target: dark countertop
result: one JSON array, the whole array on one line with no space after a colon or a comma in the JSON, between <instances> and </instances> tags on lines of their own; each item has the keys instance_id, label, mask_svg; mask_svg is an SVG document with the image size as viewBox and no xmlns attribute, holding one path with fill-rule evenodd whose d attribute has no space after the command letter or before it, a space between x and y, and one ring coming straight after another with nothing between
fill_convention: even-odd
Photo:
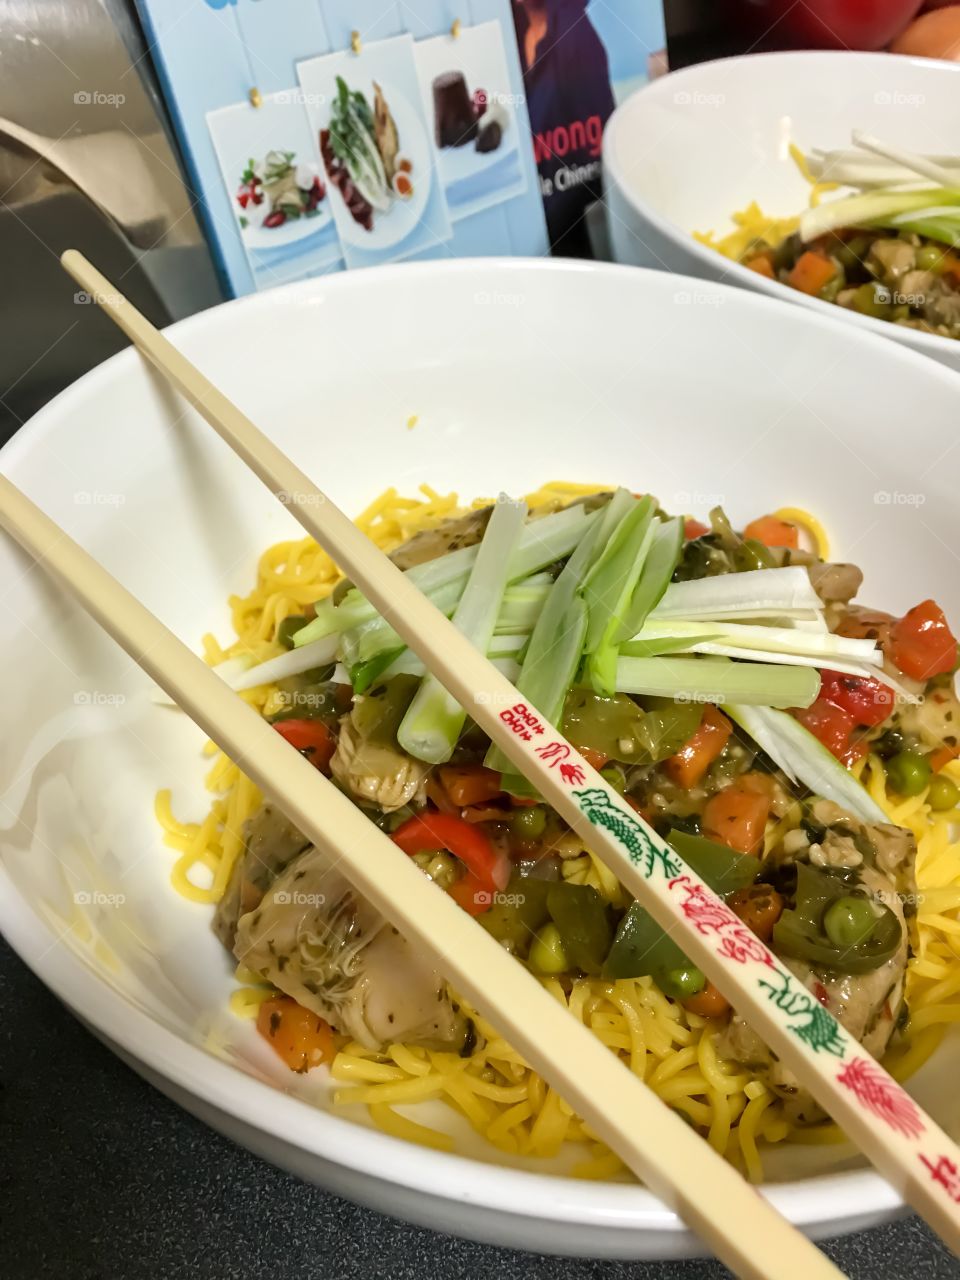
<instances>
[{"instance_id":1,"label":"dark countertop","mask_svg":"<svg viewBox=\"0 0 960 1280\"><path fill-rule=\"evenodd\" d=\"M391 1280L430 1276L453 1280L508 1276L531 1280L711 1280L727 1274L716 1262L622 1263L558 1259L497 1249L410 1227L351 1204L281 1172L204 1127L139 1078L90 1035L0 941L0 1277L5 1280L165 1280L186 1276L202 1280L293 1280L391 1276ZM831 1243L826 1250L852 1280L958 1280L960 1265L915 1217Z\"/></svg>"}]
</instances>

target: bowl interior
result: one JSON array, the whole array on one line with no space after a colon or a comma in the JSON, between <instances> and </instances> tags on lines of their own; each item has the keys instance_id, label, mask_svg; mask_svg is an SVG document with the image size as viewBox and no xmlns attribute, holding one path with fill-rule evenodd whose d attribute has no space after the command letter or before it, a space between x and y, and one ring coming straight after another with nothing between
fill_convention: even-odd
<instances>
[{"instance_id":1,"label":"bowl interior","mask_svg":"<svg viewBox=\"0 0 960 1280\"><path fill-rule=\"evenodd\" d=\"M731 215L755 200L765 213L783 217L796 215L808 205L810 188L791 157L789 147L830 149L851 146L851 131L857 127L903 149L932 154L953 152L952 124L960 81L960 68L945 62L877 54L831 51L749 55L696 65L649 84L617 109L604 137L604 161L612 182L639 214L683 250L681 269L727 279L813 306L823 307L718 256L716 251L694 241L691 233L714 231L720 236L733 229ZM951 340L897 329L895 336L919 346L952 347ZM871 321L870 327L883 332L892 326ZM655 265L655 258L635 260Z\"/></svg>"},{"instance_id":2,"label":"bowl interior","mask_svg":"<svg viewBox=\"0 0 960 1280\"><path fill-rule=\"evenodd\" d=\"M466 262L360 273L297 286L216 309L173 328L174 340L351 513L389 485L412 494L422 481L467 497L524 491L560 477L656 492L666 508L701 515L720 501L738 522L785 504L807 507L826 522L837 557L858 561L867 574L863 598L895 611L933 594L956 619L960 614L954 536L955 379L941 368L833 322L720 286L710 306L689 306L691 282L651 272L562 264ZM297 1128L270 1103L279 1089L329 1107L324 1076L292 1077L226 1004L232 966L209 930L210 909L180 899L168 885L173 854L163 846L151 811L155 790L170 785L176 814L193 820L204 814L202 735L184 716L153 701L149 680L6 539L0 545L0 572L7 587L0 638L11 671L0 750L0 924L29 963L107 1037L170 1078L215 1081L218 1061L270 1087L246 1097L256 1123L297 1142ZM229 639L228 595L249 590L260 551L300 528L216 438L129 352L104 364L45 409L3 452L4 471L193 647L207 630ZM949 1078L960 1066L956 1046L945 1046L914 1084L917 1094L943 1123L958 1128L960 1102ZM788 1181L856 1163L843 1147L784 1150L771 1165L772 1177ZM469 1163L450 1176L446 1157L417 1150L414 1167L442 1191L470 1186ZM466 1153L489 1163L510 1163L462 1126L455 1126ZM132 1008L174 1036L147 1045L129 1020ZM559 1172L564 1166L516 1160L524 1169ZM631 1211L641 1215L654 1201L638 1190ZM330 1136L328 1151L345 1150L342 1124ZM430 1119L451 1126L450 1113L436 1109ZM583 1191L601 1205L603 1188Z\"/></svg>"}]
</instances>

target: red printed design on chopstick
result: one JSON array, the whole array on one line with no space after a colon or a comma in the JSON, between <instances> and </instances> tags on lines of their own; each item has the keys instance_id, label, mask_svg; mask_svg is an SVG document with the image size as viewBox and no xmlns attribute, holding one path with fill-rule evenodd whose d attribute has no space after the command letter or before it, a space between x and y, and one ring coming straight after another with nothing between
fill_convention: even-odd
<instances>
[{"instance_id":1,"label":"red printed design on chopstick","mask_svg":"<svg viewBox=\"0 0 960 1280\"><path fill-rule=\"evenodd\" d=\"M960 1204L960 1171L955 1163L946 1156L939 1156L935 1162L931 1162L927 1157L921 1154L919 1158L921 1163L929 1170L932 1180L943 1186L952 1200Z\"/></svg>"},{"instance_id":2,"label":"red printed design on chopstick","mask_svg":"<svg viewBox=\"0 0 960 1280\"><path fill-rule=\"evenodd\" d=\"M523 741L530 742L534 735L542 735L546 730L540 719L529 709L525 703L520 702L500 712L499 718L510 728L515 735Z\"/></svg>"},{"instance_id":3,"label":"red printed design on chopstick","mask_svg":"<svg viewBox=\"0 0 960 1280\"><path fill-rule=\"evenodd\" d=\"M892 1080L890 1076L872 1060L862 1057L854 1057L837 1076L838 1082L851 1090L864 1107L893 1129L910 1138L917 1138L925 1129L918 1107L904 1090Z\"/></svg>"},{"instance_id":4,"label":"red printed design on chopstick","mask_svg":"<svg viewBox=\"0 0 960 1280\"><path fill-rule=\"evenodd\" d=\"M567 785L582 785L585 781L585 773L583 767L575 762L569 762L573 753L571 748L568 744L558 741L543 744L535 748L535 754L548 763L551 768L556 768L559 775Z\"/></svg>"},{"instance_id":5,"label":"red printed design on chopstick","mask_svg":"<svg viewBox=\"0 0 960 1280\"><path fill-rule=\"evenodd\" d=\"M756 935L719 899L700 884L683 875L671 881L669 887L686 895L680 907L684 916L692 922L700 934L707 935L714 932L719 940L718 953L739 964L755 961L774 969L776 963L771 953Z\"/></svg>"}]
</instances>

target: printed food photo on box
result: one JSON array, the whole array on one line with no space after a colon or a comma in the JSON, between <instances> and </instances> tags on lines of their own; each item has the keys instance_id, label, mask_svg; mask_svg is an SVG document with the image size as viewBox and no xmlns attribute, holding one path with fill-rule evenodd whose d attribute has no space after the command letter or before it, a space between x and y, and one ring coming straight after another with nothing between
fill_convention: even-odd
<instances>
[{"instance_id":1,"label":"printed food photo on box","mask_svg":"<svg viewBox=\"0 0 960 1280\"><path fill-rule=\"evenodd\" d=\"M332 213L327 179L323 176L298 87L263 97L256 108L248 100L208 113L207 122L240 237L254 279L265 287L301 277L306 269L323 271L338 263L342 255Z\"/></svg>"},{"instance_id":2,"label":"printed food photo on box","mask_svg":"<svg viewBox=\"0 0 960 1280\"><path fill-rule=\"evenodd\" d=\"M505 55L503 29L498 22L490 22L461 30L455 39L448 34L416 42L415 51L424 108L431 123L439 171L451 217L454 221L499 204L525 191L528 183L520 151L521 144L529 149L529 136L517 123L518 94L513 92Z\"/></svg>"},{"instance_id":3,"label":"printed food photo on box","mask_svg":"<svg viewBox=\"0 0 960 1280\"><path fill-rule=\"evenodd\" d=\"M420 98L412 37L406 35L364 44L359 54L346 50L303 61L297 67L310 123L318 139L325 175L331 187L331 203L346 262L351 266L396 259L445 243L453 233L442 187L436 182L430 131Z\"/></svg>"}]
</instances>

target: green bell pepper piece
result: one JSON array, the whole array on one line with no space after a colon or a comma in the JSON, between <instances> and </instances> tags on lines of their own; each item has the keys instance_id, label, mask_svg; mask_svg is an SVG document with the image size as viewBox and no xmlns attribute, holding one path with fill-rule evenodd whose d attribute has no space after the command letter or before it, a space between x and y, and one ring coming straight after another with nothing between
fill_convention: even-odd
<instances>
[{"instance_id":1,"label":"green bell pepper piece","mask_svg":"<svg viewBox=\"0 0 960 1280\"><path fill-rule=\"evenodd\" d=\"M547 906L550 916L559 932L564 952L573 966L592 976L599 975L610 947L612 932L606 905L600 895L592 886L571 884L567 882L557 882L550 885L547 896Z\"/></svg>"},{"instance_id":2,"label":"green bell pepper piece","mask_svg":"<svg viewBox=\"0 0 960 1280\"><path fill-rule=\"evenodd\" d=\"M903 933L901 923L891 909L884 904L871 933L855 945L841 946L831 940L824 926L824 917L831 904L840 899L851 896L850 886L840 879L805 863L797 863L796 905L782 914L773 929L773 942L779 952L823 969L854 975L865 974L878 968L893 956L901 944Z\"/></svg>"},{"instance_id":3,"label":"green bell pepper piece","mask_svg":"<svg viewBox=\"0 0 960 1280\"><path fill-rule=\"evenodd\" d=\"M547 903L548 892L552 886L548 881L518 874L514 872L511 876L505 891L498 895L490 909L477 918L479 923L495 938L513 953L525 954L536 933L549 918Z\"/></svg>"},{"instance_id":4,"label":"green bell pepper piece","mask_svg":"<svg viewBox=\"0 0 960 1280\"><path fill-rule=\"evenodd\" d=\"M614 978L628 978L649 975L658 976L672 971L692 968L691 961L638 902L634 902L622 919L604 967L605 975ZM726 896L754 882L760 872L760 862L756 857L739 854L716 842L674 829L668 837L669 843L714 891Z\"/></svg>"}]
</instances>

